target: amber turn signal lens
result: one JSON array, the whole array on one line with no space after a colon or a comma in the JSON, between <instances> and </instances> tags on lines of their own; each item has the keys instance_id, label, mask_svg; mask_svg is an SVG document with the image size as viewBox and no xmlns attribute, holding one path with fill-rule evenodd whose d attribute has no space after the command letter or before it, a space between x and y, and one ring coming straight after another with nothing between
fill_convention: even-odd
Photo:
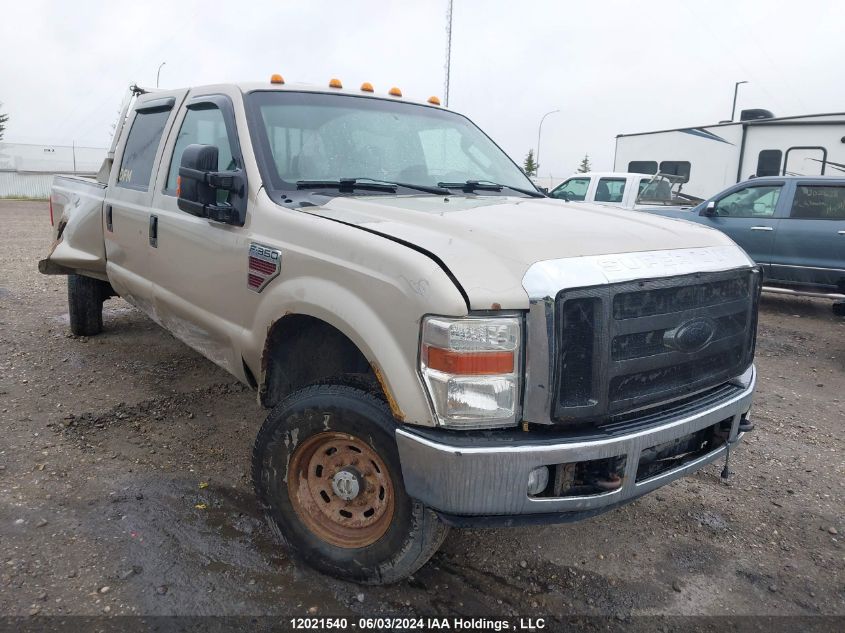
<instances>
[{"instance_id":1,"label":"amber turn signal lens","mask_svg":"<svg viewBox=\"0 0 845 633\"><path fill-rule=\"evenodd\" d=\"M182 177L177 175L176 186L176 196L177 198L181 196L181 191Z\"/></svg>"},{"instance_id":2,"label":"amber turn signal lens","mask_svg":"<svg viewBox=\"0 0 845 633\"><path fill-rule=\"evenodd\" d=\"M271 84L283 84L285 83L283 77L279 74L272 74L270 80Z\"/></svg>"},{"instance_id":3,"label":"amber turn signal lens","mask_svg":"<svg viewBox=\"0 0 845 633\"><path fill-rule=\"evenodd\" d=\"M370 92L374 92L374 89L372 84L368 82L363 82L360 88L361 91Z\"/></svg>"},{"instance_id":4,"label":"amber turn signal lens","mask_svg":"<svg viewBox=\"0 0 845 633\"><path fill-rule=\"evenodd\" d=\"M431 96L427 101L431 104L436 105L441 105L441 102L439 98L435 96Z\"/></svg>"},{"instance_id":5,"label":"amber turn signal lens","mask_svg":"<svg viewBox=\"0 0 845 633\"><path fill-rule=\"evenodd\" d=\"M336 78L332 78L329 83L329 87L338 89L342 88L342 84L340 80Z\"/></svg>"},{"instance_id":6,"label":"amber turn signal lens","mask_svg":"<svg viewBox=\"0 0 845 633\"><path fill-rule=\"evenodd\" d=\"M399 97L403 96L401 90L397 87L393 87L388 91L391 96Z\"/></svg>"},{"instance_id":7,"label":"amber turn signal lens","mask_svg":"<svg viewBox=\"0 0 845 633\"><path fill-rule=\"evenodd\" d=\"M423 349L424 356L423 361L428 368L450 374L465 375L483 375L508 374L514 371L514 351L478 352L458 352L425 345Z\"/></svg>"}]
</instances>

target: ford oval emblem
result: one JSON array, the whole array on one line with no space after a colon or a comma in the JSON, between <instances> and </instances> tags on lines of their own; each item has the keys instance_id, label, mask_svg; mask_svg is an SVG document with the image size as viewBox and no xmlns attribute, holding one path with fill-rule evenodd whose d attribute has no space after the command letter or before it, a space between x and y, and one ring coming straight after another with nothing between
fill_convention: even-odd
<instances>
[{"instance_id":1,"label":"ford oval emblem","mask_svg":"<svg viewBox=\"0 0 845 633\"><path fill-rule=\"evenodd\" d=\"M706 317L700 317L685 322L675 328L664 333L663 342L666 347L686 353L698 352L705 348L713 339L717 330L717 325L714 320Z\"/></svg>"}]
</instances>

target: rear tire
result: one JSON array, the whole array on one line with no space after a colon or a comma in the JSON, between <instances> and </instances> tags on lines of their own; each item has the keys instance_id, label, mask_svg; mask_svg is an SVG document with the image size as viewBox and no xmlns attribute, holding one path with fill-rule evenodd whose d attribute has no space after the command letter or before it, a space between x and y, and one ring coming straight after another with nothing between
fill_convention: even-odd
<instances>
[{"instance_id":1,"label":"rear tire","mask_svg":"<svg viewBox=\"0 0 845 633\"><path fill-rule=\"evenodd\" d=\"M106 283L96 279L80 275L72 274L68 276L68 297L70 328L72 333L79 336L93 336L99 334L102 330L102 308L104 299L108 296Z\"/></svg>"},{"instance_id":2,"label":"rear tire","mask_svg":"<svg viewBox=\"0 0 845 633\"><path fill-rule=\"evenodd\" d=\"M402 580L424 565L439 547L449 530L435 512L406 495L394 436L396 423L385 401L364 389L341 385L317 384L293 393L272 410L258 434L253 451L253 482L272 529L295 556L320 571L339 578L367 584L387 584Z\"/></svg>"}]
</instances>

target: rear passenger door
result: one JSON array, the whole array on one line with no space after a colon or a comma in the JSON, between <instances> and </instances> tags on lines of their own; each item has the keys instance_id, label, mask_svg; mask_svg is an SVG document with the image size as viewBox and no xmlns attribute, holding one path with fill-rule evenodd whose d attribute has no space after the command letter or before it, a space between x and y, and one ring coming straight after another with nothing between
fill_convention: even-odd
<instances>
[{"instance_id":1,"label":"rear passenger door","mask_svg":"<svg viewBox=\"0 0 845 633\"><path fill-rule=\"evenodd\" d=\"M162 142L180 97L180 93L165 93L164 95L156 94L154 98L139 97L124 129L128 130L117 150L104 203L104 237L107 261L107 273L111 283L120 295L152 316L152 289L149 272L150 227L150 210L155 169L160 159Z\"/></svg>"},{"instance_id":2,"label":"rear passenger door","mask_svg":"<svg viewBox=\"0 0 845 633\"><path fill-rule=\"evenodd\" d=\"M771 279L785 283L819 286L832 290L838 288L845 278L845 183L806 179L795 181L787 216L780 223L775 239L771 263Z\"/></svg>"},{"instance_id":3,"label":"rear passenger door","mask_svg":"<svg viewBox=\"0 0 845 633\"><path fill-rule=\"evenodd\" d=\"M594 202L603 205L618 207L622 205L626 188L626 178L604 177L599 178L595 189L594 198Z\"/></svg>"},{"instance_id":4,"label":"rear passenger door","mask_svg":"<svg viewBox=\"0 0 845 633\"><path fill-rule=\"evenodd\" d=\"M769 181L758 185L747 185L730 191L721 197L716 199L712 216L700 216L699 221L703 224L720 230L733 239L756 262L761 265L768 277L774 236L780 223L778 210L782 208L784 203L783 189L785 183Z\"/></svg>"}]
</instances>

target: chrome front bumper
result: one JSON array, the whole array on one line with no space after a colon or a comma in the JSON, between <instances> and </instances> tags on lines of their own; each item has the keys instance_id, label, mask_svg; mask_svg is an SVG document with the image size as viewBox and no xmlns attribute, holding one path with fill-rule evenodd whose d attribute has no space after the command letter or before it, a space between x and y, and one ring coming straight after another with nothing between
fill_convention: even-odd
<instances>
[{"instance_id":1,"label":"chrome front bumper","mask_svg":"<svg viewBox=\"0 0 845 633\"><path fill-rule=\"evenodd\" d=\"M741 377L741 389L725 399L695 412L621 435L586 439L572 438L558 441L546 439L498 442L493 435L472 443L454 434L426 432L427 437L407 428L398 429L396 435L405 486L409 495L441 513L458 516L501 516L596 512L625 502L649 492L724 456L727 449L725 445L663 473L636 482L636 476L640 455L646 449L680 438L728 419L732 419L729 442L733 443L740 438L739 427L741 417L750 411L757 372L752 368ZM621 488L600 494L574 497L532 497L527 494L528 475L536 467L626 456L625 474Z\"/></svg>"}]
</instances>

